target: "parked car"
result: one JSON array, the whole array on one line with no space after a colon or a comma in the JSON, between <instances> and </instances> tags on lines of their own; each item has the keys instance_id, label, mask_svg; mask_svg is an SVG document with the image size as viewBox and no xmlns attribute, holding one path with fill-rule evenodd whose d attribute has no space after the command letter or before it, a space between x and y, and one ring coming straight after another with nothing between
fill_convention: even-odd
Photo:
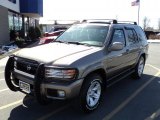
<instances>
[{"instance_id":1,"label":"parked car","mask_svg":"<svg viewBox=\"0 0 160 120\"><path fill-rule=\"evenodd\" d=\"M82 110L86 112L90 112L94 110L98 107L102 97L103 92L107 86L109 86L124 78L129 75L131 75L137 79L142 77L143 71L148 54L148 44L144 33L142 29L135 23L134 24L128 23L124 23L114 20L105 22L105 20L99 21L94 20L94 21L87 22L75 25L72 26L56 39L56 41L50 44L43 45L32 48L27 49L23 49L15 55L10 56L5 68L5 80L10 90L24 92L24 93L34 95L34 96L40 104L46 104L49 99L65 100L67 99L76 98L78 104Z\"/></svg>"},{"instance_id":2,"label":"parked car","mask_svg":"<svg viewBox=\"0 0 160 120\"><path fill-rule=\"evenodd\" d=\"M53 32L49 33L46 33L48 34L44 37L40 38L40 40L39 44L44 44L52 42L61 34L66 30L60 30L58 31Z\"/></svg>"},{"instance_id":3,"label":"parked car","mask_svg":"<svg viewBox=\"0 0 160 120\"><path fill-rule=\"evenodd\" d=\"M56 27L52 27L48 32L45 32L44 36L46 37L53 36L58 36L60 34L58 34L61 30L63 31L67 29L69 27L65 26L54 26ZM55 32L59 31L58 33L55 33ZM57 34L57 35L56 35L56 34Z\"/></svg>"}]
</instances>

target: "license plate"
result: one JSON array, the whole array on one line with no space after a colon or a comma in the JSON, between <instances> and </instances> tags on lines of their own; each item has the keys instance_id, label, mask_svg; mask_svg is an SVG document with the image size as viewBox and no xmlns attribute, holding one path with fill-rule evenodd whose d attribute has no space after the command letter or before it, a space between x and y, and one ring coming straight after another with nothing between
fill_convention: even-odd
<instances>
[{"instance_id":1,"label":"license plate","mask_svg":"<svg viewBox=\"0 0 160 120\"><path fill-rule=\"evenodd\" d=\"M19 81L19 85L20 89L23 89L21 90L27 93L30 93L30 84L27 83L22 81Z\"/></svg>"}]
</instances>

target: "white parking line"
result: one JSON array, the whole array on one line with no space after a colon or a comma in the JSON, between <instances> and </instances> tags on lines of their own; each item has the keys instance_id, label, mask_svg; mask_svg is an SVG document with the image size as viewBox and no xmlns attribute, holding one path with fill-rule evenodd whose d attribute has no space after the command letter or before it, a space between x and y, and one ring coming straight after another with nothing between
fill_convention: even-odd
<instances>
[{"instance_id":1,"label":"white parking line","mask_svg":"<svg viewBox=\"0 0 160 120\"><path fill-rule=\"evenodd\" d=\"M4 71L1 71L0 74L4 73Z\"/></svg>"},{"instance_id":2,"label":"white parking line","mask_svg":"<svg viewBox=\"0 0 160 120\"><path fill-rule=\"evenodd\" d=\"M159 109L149 117L144 120L153 120L160 116L160 109Z\"/></svg>"},{"instance_id":3,"label":"white parking line","mask_svg":"<svg viewBox=\"0 0 160 120\"><path fill-rule=\"evenodd\" d=\"M0 110L2 110L15 105L22 103L23 99L19 100L15 102L5 105L0 107Z\"/></svg>"},{"instance_id":4,"label":"white parking line","mask_svg":"<svg viewBox=\"0 0 160 120\"><path fill-rule=\"evenodd\" d=\"M121 110L132 100L146 87L158 76L160 75L160 71L157 73L144 84L138 89L129 97L115 109L110 113L103 118L103 120L109 120Z\"/></svg>"},{"instance_id":5,"label":"white parking line","mask_svg":"<svg viewBox=\"0 0 160 120\"><path fill-rule=\"evenodd\" d=\"M0 81L4 81L6 79L0 79Z\"/></svg>"},{"instance_id":6,"label":"white parking line","mask_svg":"<svg viewBox=\"0 0 160 120\"><path fill-rule=\"evenodd\" d=\"M160 69L150 64L145 64L157 70L158 71L160 71Z\"/></svg>"},{"instance_id":7,"label":"white parking line","mask_svg":"<svg viewBox=\"0 0 160 120\"><path fill-rule=\"evenodd\" d=\"M5 89L0 90L0 93L6 91L10 89L7 88Z\"/></svg>"}]
</instances>

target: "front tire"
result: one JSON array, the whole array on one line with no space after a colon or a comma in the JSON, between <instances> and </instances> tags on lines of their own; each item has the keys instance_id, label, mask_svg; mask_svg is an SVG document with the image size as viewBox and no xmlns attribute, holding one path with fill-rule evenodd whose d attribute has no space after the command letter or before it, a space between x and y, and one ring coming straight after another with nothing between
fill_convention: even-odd
<instances>
[{"instance_id":1,"label":"front tire","mask_svg":"<svg viewBox=\"0 0 160 120\"><path fill-rule=\"evenodd\" d=\"M101 76L100 76L97 74L92 74L87 77L86 78L84 83L81 89L80 96L79 95L80 105L81 109L85 112L91 112L96 109L99 105L102 95L102 80Z\"/></svg>"}]
</instances>

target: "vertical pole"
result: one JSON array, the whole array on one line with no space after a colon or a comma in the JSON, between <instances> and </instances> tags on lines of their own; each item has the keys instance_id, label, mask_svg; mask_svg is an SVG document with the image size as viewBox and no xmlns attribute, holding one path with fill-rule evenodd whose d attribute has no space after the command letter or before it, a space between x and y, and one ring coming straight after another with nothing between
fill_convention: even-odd
<instances>
[{"instance_id":1,"label":"vertical pole","mask_svg":"<svg viewBox=\"0 0 160 120\"><path fill-rule=\"evenodd\" d=\"M140 15L139 17L140 11L140 2L139 0L138 11L138 26L139 24L139 19Z\"/></svg>"},{"instance_id":2,"label":"vertical pole","mask_svg":"<svg viewBox=\"0 0 160 120\"><path fill-rule=\"evenodd\" d=\"M25 24L24 15L22 15L22 33L24 35L22 35L24 39L25 35Z\"/></svg>"}]
</instances>

